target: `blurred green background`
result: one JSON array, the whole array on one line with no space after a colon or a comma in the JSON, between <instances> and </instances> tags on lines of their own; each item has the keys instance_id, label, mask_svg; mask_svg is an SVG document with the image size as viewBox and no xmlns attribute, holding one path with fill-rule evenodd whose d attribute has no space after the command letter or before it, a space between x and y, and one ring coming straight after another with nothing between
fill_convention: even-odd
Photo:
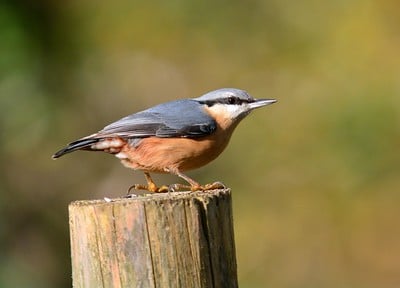
<instances>
[{"instance_id":1,"label":"blurred green background","mask_svg":"<svg viewBox=\"0 0 400 288\"><path fill-rule=\"evenodd\" d=\"M45 1L2 0L0 6L0 287L71 287L67 206L73 200L121 196L131 184L144 181L142 173L134 173L122 167L115 158L105 154L78 152L56 161L50 159L51 155L68 142L99 130L111 121L161 102L179 98L196 97L208 91L223 87L241 87L257 98L277 98L278 103L256 112L239 125L228 148L220 158L208 166L189 174L203 183L220 180L233 189L234 213L239 280L241 287L400 287L400 281L400 96L400 2L393 0L303 1L261 0L239 1ZM156 177L159 183L174 183L177 179L171 176Z\"/></svg>"}]
</instances>

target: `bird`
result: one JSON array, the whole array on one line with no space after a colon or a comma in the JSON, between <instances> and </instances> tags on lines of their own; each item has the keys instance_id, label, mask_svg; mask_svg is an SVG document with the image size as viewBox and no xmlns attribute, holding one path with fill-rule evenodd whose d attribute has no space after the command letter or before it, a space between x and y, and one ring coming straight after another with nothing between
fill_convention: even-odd
<instances>
[{"instance_id":1,"label":"bird","mask_svg":"<svg viewBox=\"0 0 400 288\"><path fill-rule=\"evenodd\" d=\"M139 112L130 115L108 125L98 132L69 143L66 147L55 153L51 158L56 159L64 155L78 150L101 151L113 154L119 159L125 167L142 171L148 185L135 184L130 187L136 190L146 190L150 192L166 192L187 189L194 191L200 191L224 188L226 187L220 182L203 185L186 175L186 171L200 168L217 158L227 146L234 130L241 121L255 109L275 103L276 99L258 99L254 98L244 90L233 88L222 88L207 93L197 98L180 99L160 104ZM188 184L176 184L157 186L149 173L167 173L175 175L185 180Z\"/></svg>"}]
</instances>

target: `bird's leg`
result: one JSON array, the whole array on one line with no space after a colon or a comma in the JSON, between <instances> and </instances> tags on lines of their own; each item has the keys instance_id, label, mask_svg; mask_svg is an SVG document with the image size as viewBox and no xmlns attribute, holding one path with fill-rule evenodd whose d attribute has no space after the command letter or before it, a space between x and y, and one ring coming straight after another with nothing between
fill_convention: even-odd
<instances>
[{"instance_id":1,"label":"bird's leg","mask_svg":"<svg viewBox=\"0 0 400 288\"><path fill-rule=\"evenodd\" d=\"M144 172L144 175L146 179L147 185L147 190L151 192L158 192L158 187L156 185L148 172Z\"/></svg>"},{"instance_id":2,"label":"bird's leg","mask_svg":"<svg viewBox=\"0 0 400 288\"><path fill-rule=\"evenodd\" d=\"M159 192L158 193L164 192L168 192L169 190L169 188L168 187L164 185L160 187L156 187L158 186L156 185L148 172L144 172L145 177L147 182L147 185L137 184L132 185L128 190L128 194L129 193L131 189L140 190L146 190L153 193Z\"/></svg>"},{"instance_id":3,"label":"bird's leg","mask_svg":"<svg viewBox=\"0 0 400 288\"><path fill-rule=\"evenodd\" d=\"M188 189L189 187L191 191L201 191L218 189L222 189L227 188L220 182L216 182L211 184L207 184L203 186L201 185L196 181L184 174L179 171L180 170L174 169L168 169L170 168L166 169L167 172L172 173L183 179L190 184L190 186L181 184L177 184L171 185L173 188L173 190Z\"/></svg>"},{"instance_id":4,"label":"bird's leg","mask_svg":"<svg viewBox=\"0 0 400 288\"><path fill-rule=\"evenodd\" d=\"M190 184L190 187L189 187L186 185L181 185L183 189L184 188L190 188L191 190L192 191L203 190L200 184L196 181L184 174L178 171L176 171L176 175L183 179Z\"/></svg>"}]
</instances>

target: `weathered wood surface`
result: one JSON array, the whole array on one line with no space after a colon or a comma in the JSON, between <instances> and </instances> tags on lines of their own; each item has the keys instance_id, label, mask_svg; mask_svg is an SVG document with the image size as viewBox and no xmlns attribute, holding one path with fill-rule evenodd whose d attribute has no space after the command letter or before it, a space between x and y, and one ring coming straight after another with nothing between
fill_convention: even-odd
<instances>
[{"instance_id":1,"label":"weathered wood surface","mask_svg":"<svg viewBox=\"0 0 400 288\"><path fill-rule=\"evenodd\" d=\"M186 287L237 287L237 274L232 215L231 193L229 189L201 192L178 192L140 196L130 199L114 199L110 202L102 200L86 201L77 201L69 205L73 281L73 287Z\"/></svg>"}]
</instances>

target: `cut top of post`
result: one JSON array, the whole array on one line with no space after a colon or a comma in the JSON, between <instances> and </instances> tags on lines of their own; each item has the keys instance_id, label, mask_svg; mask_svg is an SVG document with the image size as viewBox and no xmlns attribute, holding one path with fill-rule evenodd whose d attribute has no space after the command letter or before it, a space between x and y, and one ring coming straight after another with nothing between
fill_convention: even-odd
<instances>
[{"instance_id":1,"label":"cut top of post","mask_svg":"<svg viewBox=\"0 0 400 288\"><path fill-rule=\"evenodd\" d=\"M75 201L69 205L73 275L74 287L237 287L236 261L233 228L231 197L230 189L193 192L178 192L149 194L132 198L123 198L107 200Z\"/></svg>"}]
</instances>

